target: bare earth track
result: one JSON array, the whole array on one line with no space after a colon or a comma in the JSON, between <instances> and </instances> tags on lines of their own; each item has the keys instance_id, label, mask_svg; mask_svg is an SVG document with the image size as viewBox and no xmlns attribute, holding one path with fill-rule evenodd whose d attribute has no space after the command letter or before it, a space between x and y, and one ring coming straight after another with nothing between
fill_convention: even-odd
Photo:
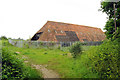
<instances>
[{"instance_id":1,"label":"bare earth track","mask_svg":"<svg viewBox=\"0 0 120 80\"><path fill-rule=\"evenodd\" d=\"M59 79L60 77L57 73L52 70L48 70L46 67L46 66L41 65L37 65L33 64L30 66L38 70L38 72L39 70L41 74L42 72L42 77L46 80L48 80L46 79L51 80L49 79L47 78L52 78L50 79L54 78L56 80L61 80ZM26 60L23 62L27 63L29 61ZM27 58L29 57L23 56L23 58Z\"/></svg>"},{"instance_id":2,"label":"bare earth track","mask_svg":"<svg viewBox=\"0 0 120 80\"><path fill-rule=\"evenodd\" d=\"M32 64L32 67L36 68L36 69L41 71L39 72L41 72L43 76L41 77L46 78L59 78L59 75L55 72L53 70L49 70L46 68L44 67L46 66L40 65L36 65Z\"/></svg>"}]
</instances>

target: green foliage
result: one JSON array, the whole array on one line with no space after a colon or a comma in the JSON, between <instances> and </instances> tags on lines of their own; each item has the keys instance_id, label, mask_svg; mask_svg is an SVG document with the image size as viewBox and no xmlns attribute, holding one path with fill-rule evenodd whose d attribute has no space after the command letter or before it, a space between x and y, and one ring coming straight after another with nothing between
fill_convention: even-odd
<instances>
[{"instance_id":1,"label":"green foliage","mask_svg":"<svg viewBox=\"0 0 120 80\"><path fill-rule=\"evenodd\" d=\"M23 56L23 55L28 57L29 63L39 65L46 65L47 63L47 68L50 69L54 70L54 71L59 73L61 78L98 78L98 74L97 73L93 73L89 67L88 65L92 64L91 63L91 62L88 57L86 53L80 54L82 55L75 58L77 59L73 59L71 55L71 53L69 53L69 47L64 47L65 49L63 51L58 49L51 49L53 50L46 48L48 49L42 48L37 49L35 48L20 48L12 46L8 46L5 48L11 50L11 52L20 52L20 54L16 56ZM91 49L89 48L93 46L81 46L84 51L89 50L87 49ZM34 76L35 75L35 71L34 74L31 70L31 72L27 72ZM44 54L44 53L48 53L49 54Z\"/></svg>"},{"instance_id":2,"label":"green foliage","mask_svg":"<svg viewBox=\"0 0 120 80\"><path fill-rule=\"evenodd\" d=\"M45 43L41 42L40 41L40 45L43 45Z\"/></svg>"},{"instance_id":3,"label":"green foliage","mask_svg":"<svg viewBox=\"0 0 120 80\"><path fill-rule=\"evenodd\" d=\"M106 33L105 33L108 39L110 39L114 36L113 33L115 32L115 28L114 19L115 19L114 12L113 4L115 4L112 2L102 2L101 5L101 11L106 13L108 16L108 21L107 21L104 29L106 30ZM119 26L120 22L120 10L119 5L120 7L120 2L116 2L118 3L114 3L116 4L116 27L119 28L120 28L120 24Z\"/></svg>"},{"instance_id":4,"label":"green foliage","mask_svg":"<svg viewBox=\"0 0 120 80\"><path fill-rule=\"evenodd\" d=\"M46 51L44 54L48 54Z\"/></svg>"},{"instance_id":5,"label":"green foliage","mask_svg":"<svg viewBox=\"0 0 120 80\"><path fill-rule=\"evenodd\" d=\"M120 28L117 28L116 32L113 34L112 40L114 41L114 40L119 42L120 44Z\"/></svg>"},{"instance_id":6,"label":"green foliage","mask_svg":"<svg viewBox=\"0 0 120 80\"><path fill-rule=\"evenodd\" d=\"M120 48L118 44L118 41L114 40L113 42L109 41L105 41L102 45L98 46L81 46L82 50L83 50L81 56L76 57L76 59L73 59L69 52L64 52L58 49L52 49L54 50L48 49L44 49L20 48L13 47L13 46L7 48L10 50L14 53L15 52L20 52L20 54L15 56L17 56L24 55L28 57L30 61L30 63L33 63L38 65L42 65L47 64L47 68L50 69L54 70L60 74L63 79L63 77L66 78L117 78L117 75L118 77L120 73L119 69L120 61L119 63L120 57L119 59L120 54L118 50L120 50ZM30 70L25 71L24 69L24 72L27 72L31 75L25 75L32 77L32 74L35 78L35 75L33 75L37 72L28 71ZM116 35L115 38L117 38ZM49 54L46 54L47 53Z\"/></svg>"},{"instance_id":7,"label":"green foliage","mask_svg":"<svg viewBox=\"0 0 120 80\"><path fill-rule=\"evenodd\" d=\"M113 41L108 41L103 44L97 48L93 48L92 51L94 51L93 54L94 52L94 57L93 55L91 59L93 62L93 66L96 71L100 73L98 74L100 74L102 78L116 78L120 77L120 65L119 67L120 63L119 61L120 59L120 44L119 46L120 42L120 24L119 26L120 22L120 2L115 3L111 2L102 2L101 4L101 8L102 12L105 12L108 16L108 21L107 21L104 29L107 30L106 33L107 38L112 40ZM114 18L115 20L114 11L113 4L116 4L116 12L115 10L116 14L115 13L116 17L116 25L117 29L115 33Z\"/></svg>"},{"instance_id":8,"label":"green foliage","mask_svg":"<svg viewBox=\"0 0 120 80\"><path fill-rule=\"evenodd\" d=\"M8 40L1 40L2 42L2 46L11 46L11 44L9 44Z\"/></svg>"},{"instance_id":9,"label":"green foliage","mask_svg":"<svg viewBox=\"0 0 120 80\"><path fill-rule=\"evenodd\" d=\"M96 71L98 74L99 72L100 77L103 78L116 78L120 77L120 71L119 69L120 67L119 68L120 62L119 64L120 55L119 57L120 52L118 51L119 49L118 43L117 45L116 42L109 41L105 41L103 44L97 47L94 47L87 52L89 55L89 57L92 62L92 69Z\"/></svg>"},{"instance_id":10,"label":"green foliage","mask_svg":"<svg viewBox=\"0 0 120 80\"><path fill-rule=\"evenodd\" d=\"M24 44L25 48L30 48L29 44L27 43L28 44Z\"/></svg>"},{"instance_id":11,"label":"green foliage","mask_svg":"<svg viewBox=\"0 0 120 80\"><path fill-rule=\"evenodd\" d=\"M2 79L13 79L11 80L17 79L21 79L36 78L40 78L36 72L36 71L31 69L31 68L26 66L23 62L22 60L17 58L15 54L14 56L14 53L10 52L11 51L4 48L2 48ZM33 73L35 74L37 75L33 75Z\"/></svg>"},{"instance_id":12,"label":"green foliage","mask_svg":"<svg viewBox=\"0 0 120 80\"><path fill-rule=\"evenodd\" d=\"M12 54L7 51L8 50L3 49L2 52L2 79L7 78L14 78L12 79L16 78L14 79L21 78L25 77L25 73L23 73L23 69L24 70L22 61L20 61L20 60L15 58L15 57L11 55Z\"/></svg>"},{"instance_id":13,"label":"green foliage","mask_svg":"<svg viewBox=\"0 0 120 80\"><path fill-rule=\"evenodd\" d=\"M108 39L113 37L113 33L115 32L114 20L112 19L111 19L107 21L105 26L104 30L108 30L104 33L108 36L106 36L107 38Z\"/></svg>"},{"instance_id":14,"label":"green foliage","mask_svg":"<svg viewBox=\"0 0 120 80\"><path fill-rule=\"evenodd\" d=\"M114 2L102 2L101 5L101 11L106 13L108 15L109 19L112 18L114 18L114 7L113 6ZM120 3L120 2L115 3L116 5L116 18L119 19L120 13L119 14L120 10L120 7L119 9Z\"/></svg>"},{"instance_id":15,"label":"green foliage","mask_svg":"<svg viewBox=\"0 0 120 80\"><path fill-rule=\"evenodd\" d=\"M0 39L3 40L8 40L6 36L1 36Z\"/></svg>"},{"instance_id":16,"label":"green foliage","mask_svg":"<svg viewBox=\"0 0 120 80\"><path fill-rule=\"evenodd\" d=\"M69 50L72 54L75 59L76 57L76 56L82 52L81 45L81 43L79 42L74 43L72 46L71 46Z\"/></svg>"},{"instance_id":17,"label":"green foliage","mask_svg":"<svg viewBox=\"0 0 120 80\"><path fill-rule=\"evenodd\" d=\"M59 46L56 48L60 50L60 46Z\"/></svg>"},{"instance_id":18,"label":"green foliage","mask_svg":"<svg viewBox=\"0 0 120 80\"><path fill-rule=\"evenodd\" d=\"M24 52L26 53L23 53L23 55L27 55L32 54L28 52Z\"/></svg>"}]
</instances>

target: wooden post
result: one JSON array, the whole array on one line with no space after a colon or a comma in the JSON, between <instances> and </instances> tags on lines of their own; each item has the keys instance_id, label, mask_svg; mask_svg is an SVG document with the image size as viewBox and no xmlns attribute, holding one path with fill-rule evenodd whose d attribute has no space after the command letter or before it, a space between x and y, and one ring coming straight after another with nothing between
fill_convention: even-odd
<instances>
[{"instance_id":1,"label":"wooden post","mask_svg":"<svg viewBox=\"0 0 120 80\"><path fill-rule=\"evenodd\" d=\"M115 7L115 3L113 4L114 10L114 14L115 20L114 18L115 29L115 33L116 31L116 14Z\"/></svg>"}]
</instances>

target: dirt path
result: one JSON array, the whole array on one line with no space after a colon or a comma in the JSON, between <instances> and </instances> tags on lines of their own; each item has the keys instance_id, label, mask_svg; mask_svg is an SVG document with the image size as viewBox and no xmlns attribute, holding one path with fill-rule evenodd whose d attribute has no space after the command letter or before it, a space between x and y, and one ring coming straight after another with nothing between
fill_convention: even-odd
<instances>
[{"instance_id":1,"label":"dirt path","mask_svg":"<svg viewBox=\"0 0 120 80\"><path fill-rule=\"evenodd\" d=\"M59 78L59 75L55 72L52 70L48 70L45 66L41 65L36 65L32 64L32 66L41 71L43 76L41 77L46 78Z\"/></svg>"},{"instance_id":2,"label":"dirt path","mask_svg":"<svg viewBox=\"0 0 120 80\"><path fill-rule=\"evenodd\" d=\"M60 77L57 73L52 70L47 69L46 66L48 65L43 66L45 65L38 65L32 64L31 66L36 69L42 73L42 77L46 80L48 79L46 78L57 78L54 80L61 80L59 79ZM28 58L25 56L23 56L23 58ZM28 62L26 59L24 62Z\"/></svg>"}]
</instances>

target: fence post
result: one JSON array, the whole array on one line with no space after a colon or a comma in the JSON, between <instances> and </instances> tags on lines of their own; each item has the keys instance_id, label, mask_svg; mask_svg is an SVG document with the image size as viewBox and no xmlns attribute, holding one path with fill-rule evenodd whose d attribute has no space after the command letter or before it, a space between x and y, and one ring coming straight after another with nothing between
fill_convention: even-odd
<instances>
[{"instance_id":1,"label":"fence post","mask_svg":"<svg viewBox=\"0 0 120 80\"><path fill-rule=\"evenodd\" d=\"M72 45L70 41L70 47Z\"/></svg>"},{"instance_id":2,"label":"fence post","mask_svg":"<svg viewBox=\"0 0 120 80\"><path fill-rule=\"evenodd\" d=\"M37 49L39 47L38 42L37 40Z\"/></svg>"}]
</instances>

